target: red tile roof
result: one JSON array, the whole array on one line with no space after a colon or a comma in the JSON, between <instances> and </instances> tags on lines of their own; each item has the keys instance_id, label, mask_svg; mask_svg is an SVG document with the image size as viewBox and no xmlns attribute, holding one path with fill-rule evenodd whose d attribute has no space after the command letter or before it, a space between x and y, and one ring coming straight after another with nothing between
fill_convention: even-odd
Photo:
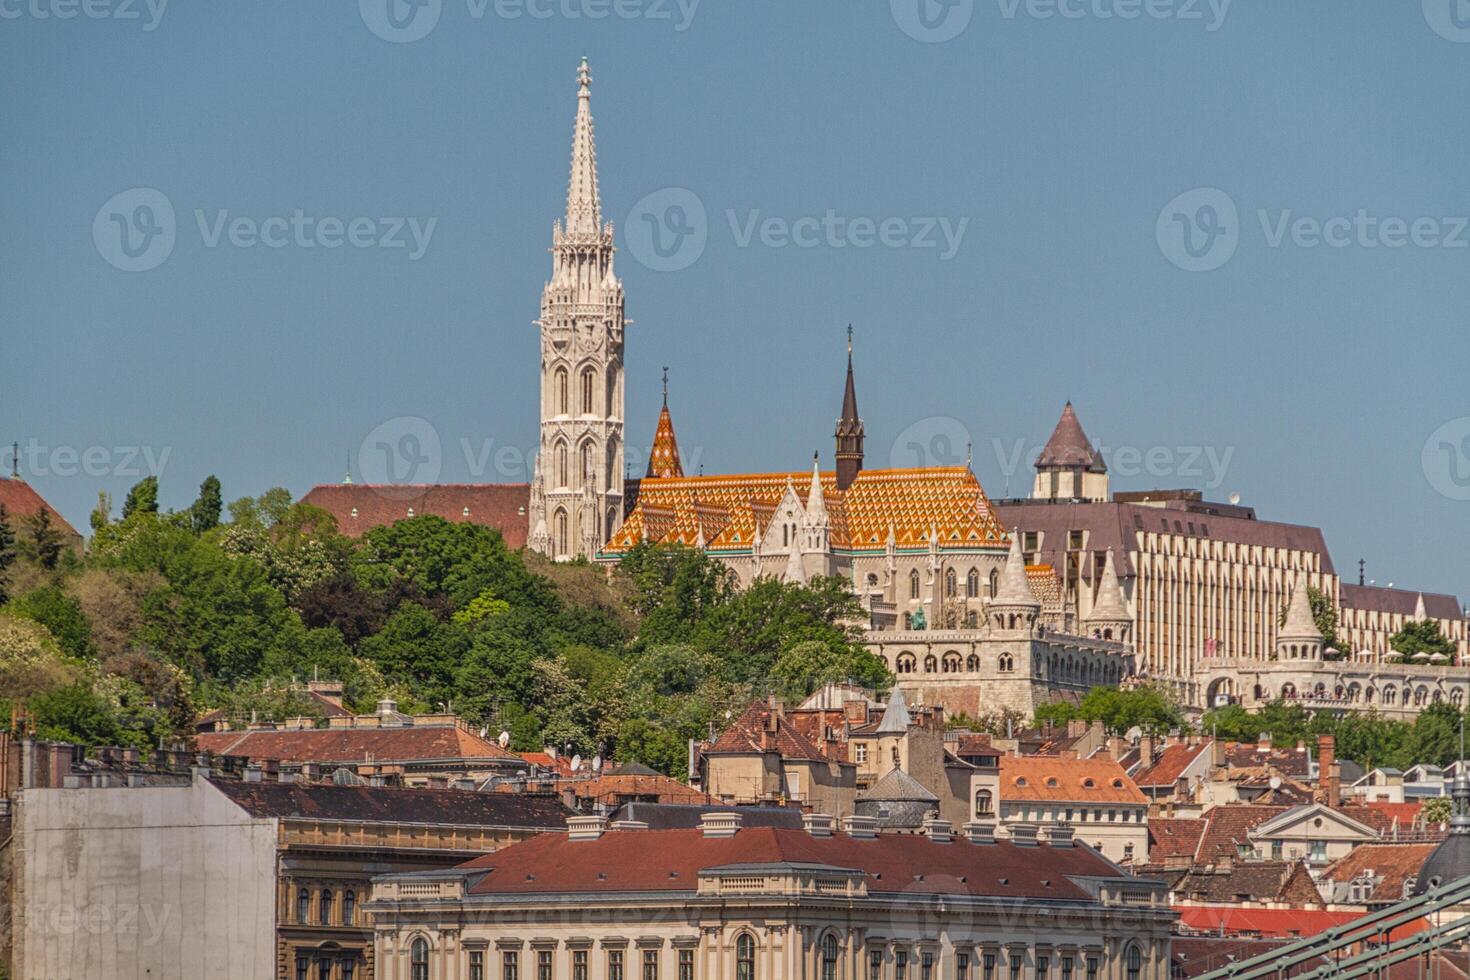
<instances>
[{"instance_id":1,"label":"red tile roof","mask_svg":"<svg viewBox=\"0 0 1470 980\"><path fill-rule=\"evenodd\" d=\"M1203 815L1207 825L1196 854L1196 865L1212 865L1223 859L1238 860L1237 844L1250 844L1248 832L1260 824L1287 811L1291 807L1283 806L1271 806L1226 804L1213 807Z\"/></svg>"},{"instance_id":2,"label":"red tile roof","mask_svg":"<svg viewBox=\"0 0 1470 980\"><path fill-rule=\"evenodd\" d=\"M49 513L54 527L64 535L75 537L81 537L59 512L47 502L27 483L23 479L6 477L0 477L0 507L4 508L12 525L12 529L18 532L17 519L30 517L43 510Z\"/></svg>"},{"instance_id":3,"label":"red tile roof","mask_svg":"<svg viewBox=\"0 0 1470 980\"><path fill-rule=\"evenodd\" d=\"M1176 906L1175 910L1181 914L1180 926L1186 929L1217 934L1246 934L1265 937L1304 937L1314 935L1334 926L1343 925L1363 916L1361 912L1296 909L1265 909L1203 906ZM1392 937L1396 939L1422 931L1425 927L1422 919L1393 932Z\"/></svg>"},{"instance_id":4,"label":"red tile roof","mask_svg":"<svg viewBox=\"0 0 1470 980\"><path fill-rule=\"evenodd\" d=\"M1208 739L1194 745L1179 743L1167 746L1157 757L1150 766L1135 775L1134 780L1140 787L1151 788L1168 788L1174 786L1184 773L1201 755L1210 750L1212 744Z\"/></svg>"},{"instance_id":5,"label":"red tile roof","mask_svg":"<svg viewBox=\"0 0 1470 980\"><path fill-rule=\"evenodd\" d=\"M738 865L802 864L864 871L870 894L897 893L960 894L1090 902L1089 895L1068 876L1122 878L1123 872L1087 847L1020 846L1007 842L979 846L960 839L942 845L920 835L883 835L864 840L838 834L823 839L799 830L770 827L741 828L732 838L706 838L702 830L610 831L593 841L571 841L561 835L542 835L468 862L460 867L488 872L468 889L471 895L661 891L695 891L700 870Z\"/></svg>"},{"instance_id":6,"label":"red tile roof","mask_svg":"<svg viewBox=\"0 0 1470 980\"><path fill-rule=\"evenodd\" d=\"M509 548L516 551L525 545L529 532L527 509L529 502L529 484L370 485L366 484L331 484L314 487L301 501L323 509L335 516L339 531L354 538L374 527L386 525L414 516L434 515L454 523L474 523L498 529Z\"/></svg>"},{"instance_id":7,"label":"red tile roof","mask_svg":"<svg viewBox=\"0 0 1470 980\"><path fill-rule=\"evenodd\" d=\"M237 731L199 734L194 737L197 748L217 755L289 762L356 764L366 762L383 763L473 759L521 761L518 757L461 725L427 725L422 726Z\"/></svg>"},{"instance_id":8,"label":"red tile roof","mask_svg":"<svg viewBox=\"0 0 1470 980\"><path fill-rule=\"evenodd\" d=\"M678 780L660 774L610 773L595 778L565 782L560 785L570 790L580 799L589 799L606 805L615 806L633 800L666 804L697 805L711 803L711 797Z\"/></svg>"},{"instance_id":9,"label":"red tile roof","mask_svg":"<svg viewBox=\"0 0 1470 980\"><path fill-rule=\"evenodd\" d=\"M1346 805L1338 808L1341 813L1376 830L1386 838L1413 836L1424 839L1439 840L1446 836L1445 827L1440 824L1425 826L1421 823L1422 807L1419 802L1409 803L1370 803L1363 805Z\"/></svg>"},{"instance_id":10,"label":"red tile roof","mask_svg":"<svg viewBox=\"0 0 1470 980\"><path fill-rule=\"evenodd\" d=\"M1391 902L1404 900L1406 879L1416 876L1438 844L1432 841L1411 843L1363 843L1330 865L1322 874L1329 880L1342 884L1349 883L1367 870L1383 879L1370 896L1370 902Z\"/></svg>"},{"instance_id":11,"label":"red tile roof","mask_svg":"<svg viewBox=\"0 0 1470 980\"><path fill-rule=\"evenodd\" d=\"M1146 804L1148 800L1115 760L1105 754L1087 759L1073 759L1045 756L1003 756L1000 760L1000 796L1003 801L1054 801L1061 802Z\"/></svg>"},{"instance_id":12,"label":"red tile roof","mask_svg":"<svg viewBox=\"0 0 1470 980\"><path fill-rule=\"evenodd\" d=\"M1148 822L1149 838L1149 863L1161 864L1173 859L1193 859L1208 822L1200 819L1150 818Z\"/></svg>"},{"instance_id":13,"label":"red tile roof","mask_svg":"<svg viewBox=\"0 0 1470 980\"><path fill-rule=\"evenodd\" d=\"M822 762L831 761L812 740L802 733L782 711L775 711L774 731L767 731L771 726L773 711L768 702L753 702L706 750L704 754L762 754L769 751L778 751L783 758Z\"/></svg>"}]
</instances>

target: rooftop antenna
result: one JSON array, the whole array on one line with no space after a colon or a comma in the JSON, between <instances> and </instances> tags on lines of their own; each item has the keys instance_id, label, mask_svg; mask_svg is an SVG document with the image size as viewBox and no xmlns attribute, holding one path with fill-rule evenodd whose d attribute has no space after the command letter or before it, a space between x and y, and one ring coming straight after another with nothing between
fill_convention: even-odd
<instances>
[{"instance_id":1,"label":"rooftop antenna","mask_svg":"<svg viewBox=\"0 0 1470 980\"><path fill-rule=\"evenodd\" d=\"M853 351L853 327L850 322L847 327L847 350L849 355L851 355Z\"/></svg>"},{"instance_id":2,"label":"rooftop antenna","mask_svg":"<svg viewBox=\"0 0 1470 980\"><path fill-rule=\"evenodd\" d=\"M350 485L353 483L352 476L352 456L350 448L347 452L347 463L345 476L343 481L344 485Z\"/></svg>"},{"instance_id":3,"label":"rooftop antenna","mask_svg":"<svg viewBox=\"0 0 1470 980\"><path fill-rule=\"evenodd\" d=\"M668 388L669 368L665 365L662 369L663 399L663 406L666 410L668 406Z\"/></svg>"},{"instance_id":4,"label":"rooftop antenna","mask_svg":"<svg viewBox=\"0 0 1470 980\"><path fill-rule=\"evenodd\" d=\"M1358 563L1359 567L1359 586L1363 586L1365 583L1365 572L1366 560L1360 558Z\"/></svg>"},{"instance_id":5,"label":"rooftop antenna","mask_svg":"<svg viewBox=\"0 0 1470 980\"><path fill-rule=\"evenodd\" d=\"M18 463L19 454L18 453L18 442L13 442L12 449L12 479L20 479Z\"/></svg>"}]
</instances>

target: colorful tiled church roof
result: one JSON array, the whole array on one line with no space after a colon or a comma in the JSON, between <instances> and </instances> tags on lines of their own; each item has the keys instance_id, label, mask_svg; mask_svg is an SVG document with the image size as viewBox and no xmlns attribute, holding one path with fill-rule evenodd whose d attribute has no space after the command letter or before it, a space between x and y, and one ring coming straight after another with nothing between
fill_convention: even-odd
<instances>
[{"instance_id":1,"label":"colorful tiled church roof","mask_svg":"<svg viewBox=\"0 0 1470 980\"><path fill-rule=\"evenodd\" d=\"M839 550L883 550L891 530L896 548L927 548L933 535L940 548L1004 547L1008 539L974 473L964 467L862 470L848 490L838 491L835 472L817 474L831 524L832 547ZM789 487L805 503L810 493L811 473L767 473L742 475L648 478L640 481L638 501L622 527L605 546L604 554L619 554L644 541L695 546L701 541L710 551L751 551L755 545L758 526L762 533Z\"/></svg>"},{"instance_id":2,"label":"colorful tiled church roof","mask_svg":"<svg viewBox=\"0 0 1470 980\"><path fill-rule=\"evenodd\" d=\"M647 474L647 478L676 478L684 476L670 412L668 406L668 375L666 367L664 371L664 398L649 459Z\"/></svg>"}]
</instances>

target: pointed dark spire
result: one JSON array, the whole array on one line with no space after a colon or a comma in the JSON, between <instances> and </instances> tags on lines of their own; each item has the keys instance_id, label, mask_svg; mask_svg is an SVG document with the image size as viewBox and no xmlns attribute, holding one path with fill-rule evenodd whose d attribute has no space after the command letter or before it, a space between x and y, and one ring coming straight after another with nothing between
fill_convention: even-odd
<instances>
[{"instance_id":1,"label":"pointed dark spire","mask_svg":"<svg viewBox=\"0 0 1470 980\"><path fill-rule=\"evenodd\" d=\"M853 362L852 326L848 325L848 359L842 410L836 429L836 483L838 491L845 491L856 479L863 466L864 452L864 427L857 408Z\"/></svg>"},{"instance_id":2,"label":"pointed dark spire","mask_svg":"<svg viewBox=\"0 0 1470 980\"><path fill-rule=\"evenodd\" d=\"M1097 452L1084 432L1070 401L1068 401L1051 436L1036 462L1036 469L1085 470L1104 474L1107 470L1103 457Z\"/></svg>"}]
</instances>

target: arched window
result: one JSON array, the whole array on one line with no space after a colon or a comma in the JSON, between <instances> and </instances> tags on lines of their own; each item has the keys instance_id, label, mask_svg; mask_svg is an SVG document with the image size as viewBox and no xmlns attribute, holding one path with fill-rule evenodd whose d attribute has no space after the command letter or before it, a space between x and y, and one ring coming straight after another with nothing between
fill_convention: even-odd
<instances>
[{"instance_id":1,"label":"arched window","mask_svg":"<svg viewBox=\"0 0 1470 980\"><path fill-rule=\"evenodd\" d=\"M999 585L999 573L997 569L992 569L989 575L989 598L995 598L998 593Z\"/></svg>"},{"instance_id":2,"label":"arched window","mask_svg":"<svg viewBox=\"0 0 1470 980\"><path fill-rule=\"evenodd\" d=\"M932 653L926 656L924 663L924 669L925 673L936 673L938 669L938 663L937 659Z\"/></svg>"},{"instance_id":3,"label":"arched window","mask_svg":"<svg viewBox=\"0 0 1470 980\"><path fill-rule=\"evenodd\" d=\"M331 890L323 890L320 895L319 903L320 915L320 924L327 924L331 923L333 903L333 894Z\"/></svg>"},{"instance_id":4,"label":"arched window","mask_svg":"<svg viewBox=\"0 0 1470 980\"><path fill-rule=\"evenodd\" d=\"M976 792L975 803L975 813L977 817L986 817L993 815L993 797L991 791L986 789L982 789Z\"/></svg>"},{"instance_id":5,"label":"arched window","mask_svg":"<svg viewBox=\"0 0 1470 980\"><path fill-rule=\"evenodd\" d=\"M966 596L971 599L980 597L980 584L979 573L977 569L971 568L967 574L966 587Z\"/></svg>"},{"instance_id":6,"label":"arched window","mask_svg":"<svg viewBox=\"0 0 1470 980\"><path fill-rule=\"evenodd\" d=\"M945 594L947 598L952 598L956 596L957 592L957 575L954 568L946 569L945 576Z\"/></svg>"},{"instance_id":7,"label":"arched window","mask_svg":"<svg viewBox=\"0 0 1470 980\"><path fill-rule=\"evenodd\" d=\"M978 672L981 668L981 660L977 654L971 653L966 659L966 669L970 672Z\"/></svg>"},{"instance_id":8,"label":"arched window","mask_svg":"<svg viewBox=\"0 0 1470 980\"><path fill-rule=\"evenodd\" d=\"M565 368L560 367L555 370L554 383L555 411L558 415L569 415L569 390L568 375Z\"/></svg>"},{"instance_id":9,"label":"arched window","mask_svg":"<svg viewBox=\"0 0 1470 980\"><path fill-rule=\"evenodd\" d=\"M1142 955L1141 950L1137 944L1130 944L1125 955L1127 980L1140 980L1142 973Z\"/></svg>"},{"instance_id":10,"label":"arched window","mask_svg":"<svg viewBox=\"0 0 1470 980\"><path fill-rule=\"evenodd\" d=\"M1397 701L1397 692L1395 686L1389 685L1384 688L1382 695L1382 703L1386 705L1394 705Z\"/></svg>"},{"instance_id":11,"label":"arched window","mask_svg":"<svg viewBox=\"0 0 1470 980\"><path fill-rule=\"evenodd\" d=\"M579 478L576 488L580 489L595 477L594 462L594 446L590 441L582 444L579 451L580 457Z\"/></svg>"},{"instance_id":12,"label":"arched window","mask_svg":"<svg viewBox=\"0 0 1470 980\"><path fill-rule=\"evenodd\" d=\"M736 980L755 980L755 941L748 933L742 933L736 940L735 948L736 970Z\"/></svg>"},{"instance_id":13,"label":"arched window","mask_svg":"<svg viewBox=\"0 0 1470 980\"><path fill-rule=\"evenodd\" d=\"M898 656L896 663L896 672L900 674L906 674L913 673L916 665L916 659L912 653L903 653Z\"/></svg>"},{"instance_id":14,"label":"arched window","mask_svg":"<svg viewBox=\"0 0 1470 980\"><path fill-rule=\"evenodd\" d=\"M558 443L554 452L554 482L557 487L569 487L568 451L565 443Z\"/></svg>"},{"instance_id":15,"label":"arched window","mask_svg":"<svg viewBox=\"0 0 1470 980\"><path fill-rule=\"evenodd\" d=\"M595 373L590 367L581 372L581 413L587 415L595 414L594 400Z\"/></svg>"},{"instance_id":16,"label":"arched window","mask_svg":"<svg viewBox=\"0 0 1470 980\"><path fill-rule=\"evenodd\" d=\"M428 980L429 976L428 959L428 942L422 938L417 938L412 943L410 949L410 980Z\"/></svg>"},{"instance_id":17,"label":"arched window","mask_svg":"<svg viewBox=\"0 0 1470 980\"><path fill-rule=\"evenodd\" d=\"M555 547L557 557L569 554L569 534L568 517L565 510L558 510L554 516Z\"/></svg>"},{"instance_id":18,"label":"arched window","mask_svg":"<svg viewBox=\"0 0 1470 980\"><path fill-rule=\"evenodd\" d=\"M839 945L835 935L828 933L821 942L821 980L837 980L837 967L839 956Z\"/></svg>"},{"instance_id":19,"label":"arched window","mask_svg":"<svg viewBox=\"0 0 1470 980\"><path fill-rule=\"evenodd\" d=\"M869 587L877 586L878 582L878 576L873 573L869 573L866 578L866 582Z\"/></svg>"},{"instance_id":20,"label":"arched window","mask_svg":"<svg viewBox=\"0 0 1470 980\"><path fill-rule=\"evenodd\" d=\"M942 663L942 669L944 673L957 673L961 671L962 663L959 653L949 652L944 655Z\"/></svg>"},{"instance_id":21,"label":"arched window","mask_svg":"<svg viewBox=\"0 0 1470 980\"><path fill-rule=\"evenodd\" d=\"M354 890L346 890L343 896L342 921L344 925L354 925L356 897Z\"/></svg>"},{"instance_id":22,"label":"arched window","mask_svg":"<svg viewBox=\"0 0 1470 980\"><path fill-rule=\"evenodd\" d=\"M301 888L298 893L297 900L296 918L298 923L305 923L309 922L310 910L310 894L309 890L305 888Z\"/></svg>"},{"instance_id":23,"label":"arched window","mask_svg":"<svg viewBox=\"0 0 1470 980\"><path fill-rule=\"evenodd\" d=\"M910 599L916 599L920 598L921 590L921 579L918 570L912 570L909 577L910 585Z\"/></svg>"},{"instance_id":24,"label":"arched window","mask_svg":"<svg viewBox=\"0 0 1470 980\"><path fill-rule=\"evenodd\" d=\"M999 671L1003 673L1014 672L1014 661L1012 656L1008 653L1002 653L999 659Z\"/></svg>"}]
</instances>

